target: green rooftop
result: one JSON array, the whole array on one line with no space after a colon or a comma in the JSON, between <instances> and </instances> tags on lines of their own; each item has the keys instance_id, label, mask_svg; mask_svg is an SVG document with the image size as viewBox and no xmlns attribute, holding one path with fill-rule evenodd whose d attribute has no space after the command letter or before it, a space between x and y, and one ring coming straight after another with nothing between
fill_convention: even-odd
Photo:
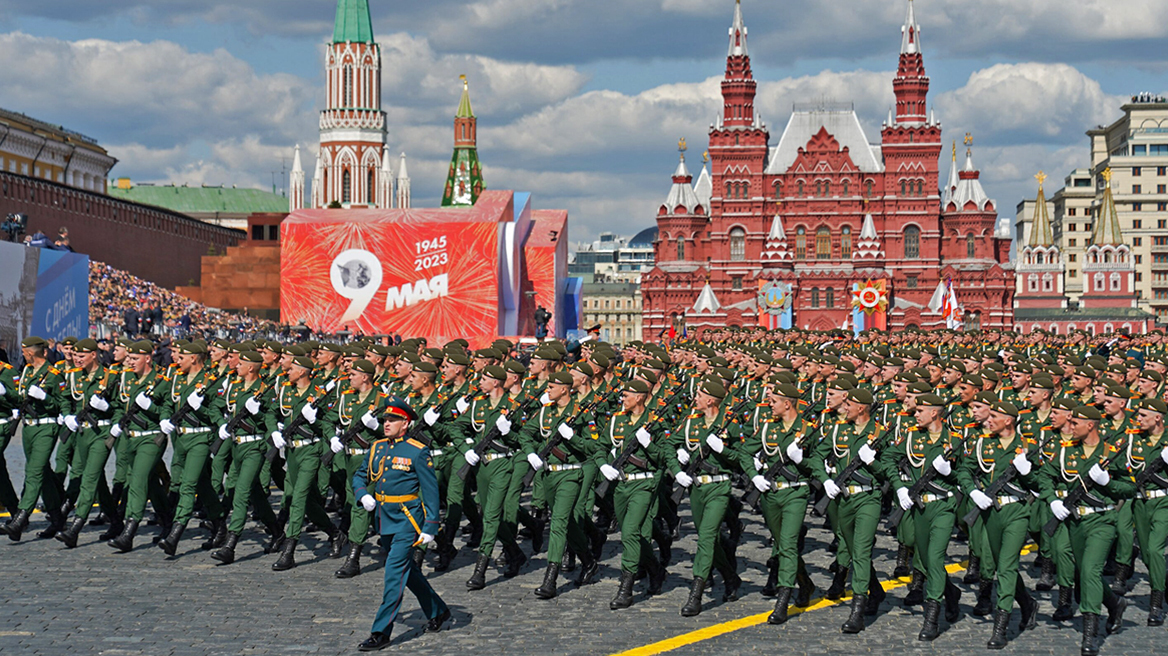
<instances>
[{"instance_id":1,"label":"green rooftop","mask_svg":"<svg viewBox=\"0 0 1168 656\"><path fill-rule=\"evenodd\" d=\"M138 203L160 207L183 214L213 213L236 214L269 213L288 213L289 202L286 197L265 190L216 186L201 186L195 187L168 185L163 186L149 185L135 185L127 189L111 184L108 192L111 197Z\"/></svg>"},{"instance_id":2,"label":"green rooftop","mask_svg":"<svg viewBox=\"0 0 1168 656\"><path fill-rule=\"evenodd\" d=\"M333 43L343 43L347 42L362 43L373 43L373 34L368 0L338 0L334 31Z\"/></svg>"}]
</instances>

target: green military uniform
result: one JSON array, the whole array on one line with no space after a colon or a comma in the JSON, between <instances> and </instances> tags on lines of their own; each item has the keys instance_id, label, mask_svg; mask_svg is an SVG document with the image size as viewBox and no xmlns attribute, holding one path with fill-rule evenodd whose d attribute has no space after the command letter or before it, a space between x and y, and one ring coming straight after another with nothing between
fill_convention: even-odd
<instances>
[{"instance_id":1,"label":"green military uniform","mask_svg":"<svg viewBox=\"0 0 1168 656\"><path fill-rule=\"evenodd\" d=\"M177 373L168 383L162 426L163 432L171 436L174 453L172 462L181 462L181 476L176 472L174 477L179 488L179 499L174 518L176 527L184 527L192 516L197 496L211 521L219 522L224 514L223 507L211 484L207 463L210 450L210 442L222 416L222 397L210 391L218 380L205 368L190 374ZM183 347L185 353L197 355L203 352L202 347L193 344ZM172 464L172 470L180 466Z\"/></svg>"},{"instance_id":2,"label":"green military uniform","mask_svg":"<svg viewBox=\"0 0 1168 656\"><path fill-rule=\"evenodd\" d=\"M1163 462L1155 462L1168 454L1168 441L1163 430L1158 435L1147 431L1140 431L1130 436L1125 450L1128 468L1139 478L1148 467L1158 468L1160 473L1148 474L1132 502L1135 529L1140 546L1141 558L1147 567L1149 583L1152 591L1148 622L1149 627L1163 624L1163 606L1166 574L1165 559L1165 549L1168 544L1168 477L1163 468ZM1168 409L1163 400L1143 400L1142 407L1149 411L1164 414Z\"/></svg>"},{"instance_id":3,"label":"green military uniform","mask_svg":"<svg viewBox=\"0 0 1168 656\"><path fill-rule=\"evenodd\" d=\"M0 363L0 413L0 504L9 514L16 513L19 499L10 478L4 453L16 431L20 419L12 417L22 403L17 388L17 369L6 363Z\"/></svg>"}]
</instances>

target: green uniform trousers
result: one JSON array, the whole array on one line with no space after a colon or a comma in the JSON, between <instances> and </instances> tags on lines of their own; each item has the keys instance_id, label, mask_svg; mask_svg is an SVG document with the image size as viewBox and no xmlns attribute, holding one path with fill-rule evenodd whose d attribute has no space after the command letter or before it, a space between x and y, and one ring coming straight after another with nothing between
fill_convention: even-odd
<instances>
[{"instance_id":1,"label":"green uniform trousers","mask_svg":"<svg viewBox=\"0 0 1168 656\"><path fill-rule=\"evenodd\" d=\"M116 486L120 484L124 486L129 479L131 459L122 457L123 452L129 448L128 445L129 438L127 434L123 433L122 437L116 438L113 449L115 457L115 469L112 484Z\"/></svg>"},{"instance_id":2,"label":"green uniform trousers","mask_svg":"<svg viewBox=\"0 0 1168 656\"><path fill-rule=\"evenodd\" d=\"M84 467L76 459L76 439L70 439L62 439L56 449L54 461L54 472L58 480L63 486L70 471L74 470L70 483L65 489L66 498L76 498L80 483L80 473ZM67 428L61 427L59 437L64 438L69 432Z\"/></svg>"},{"instance_id":3,"label":"green uniform trousers","mask_svg":"<svg viewBox=\"0 0 1168 656\"><path fill-rule=\"evenodd\" d=\"M319 490L317 474L321 467L320 460L325 443L319 441L313 444L294 448L286 447L287 465L285 493L289 514L286 535L289 539L298 540L306 517L319 526L327 526L332 523L324 508Z\"/></svg>"},{"instance_id":4,"label":"green uniform trousers","mask_svg":"<svg viewBox=\"0 0 1168 656\"><path fill-rule=\"evenodd\" d=\"M762 495L760 501L760 511L773 540L772 556L778 558L778 574L777 583L778 587L795 588L798 572L802 566L802 560L799 548L799 539L805 516L809 498L809 487L803 486L778 490L771 490Z\"/></svg>"},{"instance_id":5,"label":"green uniform trousers","mask_svg":"<svg viewBox=\"0 0 1168 656\"><path fill-rule=\"evenodd\" d=\"M1137 499L1127 504L1133 506L1134 523L1141 550L1141 558L1147 567L1149 582L1152 590L1164 591L1166 574L1165 548L1168 544L1168 496L1145 500Z\"/></svg>"},{"instance_id":6,"label":"green uniform trousers","mask_svg":"<svg viewBox=\"0 0 1168 656\"><path fill-rule=\"evenodd\" d=\"M105 479L105 468L110 452L104 435L87 430L73 438L77 443L77 450L84 453L82 459L84 463L74 516L85 520L89 516L95 498L99 503L103 512L109 517L117 517L117 501L111 494Z\"/></svg>"},{"instance_id":7,"label":"green uniform trousers","mask_svg":"<svg viewBox=\"0 0 1168 656\"><path fill-rule=\"evenodd\" d=\"M997 608L1008 612L1012 612L1018 584L1021 580L1019 570L1019 566L1021 551L1026 542L1032 507L1024 501L1008 504L999 509L991 508L983 513L986 517L986 532L996 567L997 589Z\"/></svg>"},{"instance_id":8,"label":"green uniform trousers","mask_svg":"<svg viewBox=\"0 0 1168 656\"><path fill-rule=\"evenodd\" d=\"M712 568L716 568L720 571L725 571L731 566L722 545L720 529L730 501L731 481L722 481L703 485L694 484L690 496L690 502L693 521L697 532L697 543L693 563L693 577L708 579Z\"/></svg>"},{"instance_id":9,"label":"green uniform trousers","mask_svg":"<svg viewBox=\"0 0 1168 656\"><path fill-rule=\"evenodd\" d=\"M981 513L973 525L967 527L968 544L970 555L979 558L980 575L982 580L993 580L996 568L993 552L990 546L990 541L986 529L986 522L985 513ZM962 517L977 507L969 498L965 497L958 511Z\"/></svg>"},{"instance_id":10,"label":"green uniform trousers","mask_svg":"<svg viewBox=\"0 0 1168 656\"><path fill-rule=\"evenodd\" d=\"M1104 601L1114 597L1111 589L1103 583L1102 572L1116 534L1116 514L1113 510L1085 516L1077 520L1070 520L1062 523L1069 524L1068 529L1072 553L1076 555L1076 579L1080 594L1079 608L1081 613L1101 614L1101 608Z\"/></svg>"},{"instance_id":11,"label":"green uniform trousers","mask_svg":"<svg viewBox=\"0 0 1168 656\"><path fill-rule=\"evenodd\" d=\"M277 519L260 484L259 475L268 447L267 441L261 440L242 444L233 444L231 462L227 480L234 480L234 490L232 498L232 506L228 531L236 535L241 534L248 516L249 504L253 506L260 521L266 526L276 526Z\"/></svg>"},{"instance_id":12,"label":"green uniform trousers","mask_svg":"<svg viewBox=\"0 0 1168 656\"><path fill-rule=\"evenodd\" d=\"M581 468L573 470L543 473L536 478L543 480L543 492L550 505L550 527L547 554L548 563L562 564L565 547L569 546L577 554L588 553L589 543L576 513L576 507L580 495L583 476Z\"/></svg>"},{"instance_id":13,"label":"green uniform trousers","mask_svg":"<svg viewBox=\"0 0 1168 656\"><path fill-rule=\"evenodd\" d=\"M489 462L480 462L476 474L477 487L481 502L483 519L483 533L479 549L481 555L490 556L497 541L502 542L504 547L515 546L515 533L504 520L504 507L507 503L507 494L510 487L514 465L511 457L498 457Z\"/></svg>"},{"instance_id":14,"label":"green uniform trousers","mask_svg":"<svg viewBox=\"0 0 1168 656\"><path fill-rule=\"evenodd\" d=\"M349 521L348 540L354 544L365 544L372 519L372 513L365 510L356 498L352 483L355 473L368 464L368 453L349 454L347 450L334 456L334 462L341 466L343 474L349 484L344 488L346 492L346 504L349 514Z\"/></svg>"},{"instance_id":15,"label":"green uniform trousers","mask_svg":"<svg viewBox=\"0 0 1168 656\"><path fill-rule=\"evenodd\" d=\"M19 504L19 499L10 478L4 453L9 445L16 428L15 422L10 419L0 420L0 505L10 514L15 512Z\"/></svg>"},{"instance_id":16,"label":"green uniform trousers","mask_svg":"<svg viewBox=\"0 0 1168 656\"><path fill-rule=\"evenodd\" d=\"M63 501L63 490L59 481L53 473L49 462L56 444L58 427L55 423L23 427L22 442L25 458L25 479L18 509L32 513L39 498L43 495L46 508L61 508Z\"/></svg>"},{"instance_id":17,"label":"green uniform trousers","mask_svg":"<svg viewBox=\"0 0 1168 656\"><path fill-rule=\"evenodd\" d=\"M926 577L925 594L927 600L941 601L948 581L946 567L947 551L953 528L956 522L956 510L958 505L953 497L920 505L914 505L910 513L913 517L915 533L915 547L922 560L923 570ZM855 587L855 576L858 570L853 570L853 584Z\"/></svg>"},{"instance_id":18,"label":"green uniform trousers","mask_svg":"<svg viewBox=\"0 0 1168 656\"><path fill-rule=\"evenodd\" d=\"M867 594L872 566L872 553L881 510L881 497L879 491L857 493L843 498L843 493L828 505L828 515L840 538L839 550L847 550L847 557L852 569L852 589L860 594ZM923 548L918 542L917 546L918 552Z\"/></svg>"},{"instance_id":19,"label":"green uniform trousers","mask_svg":"<svg viewBox=\"0 0 1168 656\"><path fill-rule=\"evenodd\" d=\"M441 449L442 453L432 457L440 491L444 496L446 507L446 513L441 530L445 533L445 540L451 544L457 534L466 506L466 482L457 476L457 471L465 462L461 453L453 445Z\"/></svg>"},{"instance_id":20,"label":"green uniform trousers","mask_svg":"<svg viewBox=\"0 0 1168 656\"><path fill-rule=\"evenodd\" d=\"M1128 566L1133 564L1134 545L1135 541L1133 509L1133 504L1129 502L1124 504L1116 510L1116 548L1115 559L1117 564Z\"/></svg>"},{"instance_id":21,"label":"green uniform trousers","mask_svg":"<svg viewBox=\"0 0 1168 656\"><path fill-rule=\"evenodd\" d=\"M193 513L197 496L207 514L208 520L217 520L223 517L224 511L222 505L211 484L207 461L209 456L211 432L205 431L175 436L173 455L174 461L182 460L181 474L175 474L172 484L172 490L177 483L179 495L174 521L183 524L189 521Z\"/></svg>"},{"instance_id":22,"label":"green uniform trousers","mask_svg":"<svg viewBox=\"0 0 1168 656\"><path fill-rule=\"evenodd\" d=\"M147 498L150 497L156 513L169 514L173 509L167 507L167 488L155 473L157 467L161 462L166 443L159 445L155 440L162 435L156 430L143 435L126 437L125 445L119 455L119 459L125 459L129 474L127 490L126 519L142 521Z\"/></svg>"},{"instance_id":23,"label":"green uniform trousers","mask_svg":"<svg viewBox=\"0 0 1168 656\"><path fill-rule=\"evenodd\" d=\"M595 486L599 475L599 466L590 461L584 464L582 469L581 492L577 501L575 510L578 522L586 534L591 535L595 529L592 520L592 511L596 504Z\"/></svg>"},{"instance_id":24,"label":"green uniform trousers","mask_svg":"<svg viewBox=\"0 0 1168 656\"><path fill-rule=\"evenodd\" d=\"M217 495L223 496L225 492L234 489L234 481L228 475L233 461L234 441L229 439L223 442L218 453L211 460L210 475L212 487ZM219 439L217 434L214 439Z\"/></svg>"},{"instance_id":25,"label":"green uniform trousers","mask_svg":"<svg viewBox=\"0 0 1168 656\"><path fill-rule=\"evenodd\" d=\"M650 541L653 520L656 516L658 499L657 488L659 481L658 476L652 478L629 481L618 481L613 492L613 498L616 516L620 526L622 547L621 566L622 571L636 573L643 561L647 562L654 557L650 548Z\"/></svg>"}]
</instances>

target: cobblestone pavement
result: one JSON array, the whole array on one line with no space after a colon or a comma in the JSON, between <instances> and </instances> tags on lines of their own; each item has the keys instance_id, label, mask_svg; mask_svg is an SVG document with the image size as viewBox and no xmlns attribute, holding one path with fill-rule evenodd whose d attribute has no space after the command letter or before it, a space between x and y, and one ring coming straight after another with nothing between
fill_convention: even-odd
<instances>
[{"instance_id":1,"label":"cobblestone pavement","mask_svg":"<svg viewBox=\"0 0 1168 656\"><path fill-rule=\"evenodd\" d=\"M382 590L381 551L374 548L360 577L344 582L331 575L341 561L329 560L322 532L306 536L298 553L299 568L281 574L270 571L276 556L262 555L259 530L249 522L235 565L219 566L200 547L206 531L188 530L177 558L169 559L150 543L158 527L143 527L132 554L118 555L96 538L102 529L87 526L78 548L66 551L58 541L35 539L45 519L37 513L30 533L18 544L0 537L0 562L7 580L0 609L0 654L347 654L366 636ZM516 579L504 580L498 570L489 570L487 589L470 594L464 587L475 556L464 547L450 572L437 573L426 567L430 580L454 611L454 623L438 635L421 632L425 621L412 597L405 600L391 651L569 654L610 655L770 611L772 603L758 594L765 580L765 530L757 516L744 515L748 529L739 552L743 599L722 604L720 581L706 599L706 611L696 618L683 618L677 613L687 596L694 531L685 521L664 594L647 600L643 582L637 584L636 605L625 611L607 610L616 587L619 535L606 544L599 583L577 590L561 576L560 597L546 602L533 597L546 564L543 554L532 559ZM670 654L774 653L795 654L851 653L983 653L992 628L989 619L969 615L974 599L969 587L961 584L963 617L932 644L917 642L922 609L906 610L899 604L905 588L893 589L879 614L859 636L845 636L838 631L847 614L846 604L813 610L793 617L784 627L754 625L697 642L689 635ZM1122 631L1106 639L1103 654L1162 653L1166 629L1145 627L1148 587L1140 565ZM1015 610L1008 653L1077 654L1080 636L1078 619L1060 626L1050 620L1052 593L1040 593L1039 629L1018 636ZM808 518L807 563L820 590L830 584L828 535L819 519ZM895 545L882 527L877 550L877 570L886 578L895 563ZM953 542L949 553L955 563L965 555L965 544Z\"/></svg>"}]
</instances>

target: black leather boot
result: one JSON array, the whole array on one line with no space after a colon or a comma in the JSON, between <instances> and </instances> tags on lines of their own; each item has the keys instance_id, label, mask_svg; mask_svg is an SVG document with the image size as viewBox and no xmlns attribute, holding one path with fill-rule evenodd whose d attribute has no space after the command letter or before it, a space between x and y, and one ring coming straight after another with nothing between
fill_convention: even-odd
<instances>
[{"instance_id":1,"label":"black leather boot","mask_svg":"<svg viewBox=\"0 0 1168 656\"><path fill-rule=\"evenodd\" d=\"M901 544L898 548L897 562L892 574L893 578L900 578L910 576L911 570L911 564L913 555L911 547Z\"/></svg>"},{"instance_id":2,"label":"black leather boot","mask_svg":"<svg viewBox=\"0 0 1168 656\"><path fill-rule=\"evenodd\" d=\"M707 580L696 576L693 581L688 599L681 609L681 615L685 617L691 617L699 615L702 611L702 598Z\"/></svg>"},{"instance_id":3,"label":"black leather boot","mask_svg":"<svg viewBox=\"0 0 1168 656\"><path fill-rule=\"evenodd\" d=\"M968 585L971 585L980 581L980 558L976 556L970 555L968 562L968 567L964 576L962 582Z\"/></svg>"},{"instance_id":4,"label":"black leather boot","mask_svg":"<svg viewBox=\"0 0 1168 656\"><path fill-rule=\"evenodd\" d=\"M732 602L738 600L738 591L742 583L741 579L733 569L719 570L723 579L724 589L722 600L724 602Z\"/></svg>"},{"instance_id":5,"label":"black leather boot","mask_svg":"<svg viewBox=\"0 0 1168 656\"><path fill-rule=\"evenodd\" d=\"M658 548L660 561L666 568L672 560L672 552L673 538L671 532L668 527L662 522L661 529L654 531L654 537ZM607 537L601 532L601 537ZM599 553L595 556L599 559ZM603 546L603 541L600 545Z\"/></svg>"},{"instance_id":6,"label":"black leather boot","mask_svg":"<svg viewBox=\"0 0 1168 656\"><path fill-rule=\"evenodd\" d=\"M886 598L887 594L879 580L878 575L873 566L870 571L868 591L868 598L865 611L865 615L874 616L878 613L880 606Z\"/></svg>"},{"instance_id":7,"label":"black leather boot","mask_svg":"<svg viewBox=\"0 0 1168 656\"><path fill-rule=\"evenodd\" d=\"M276 525L266 526L269 536L269 540L264 547L264 553L267 554L275 553L281 550L285 539L285 534L282 523L277 523Z\"/></svg>"},{"instance_id":8,"label":"black leather boot","mask_svg":"<svg viewBox=\"0 0 1168 656\"><path fill-rule=\"evenodd\" d=\"M1115 633L1121 628L1123 614L1127 606L1127 602L1123 597L1115 596L1111 596L1109 600L1106 596L1103 602L1108 611L1108 615L1105 628L1108 635Z\"/></svg>"},{"instance_id":9,"label":"black leather boot","mask_svg":"<svg viewBox=\"0 0 1168 656\"><path fill-rule=\"evenodd\" d=\"M801 608L805 608L809 606L811 601L812 595L816 591L816 586L803 567L801 565L797 574L798 593L795 600L795 605Z\"/></svg>"},{"instance_id":10,"label":"black leather boot","mask_svg":"<svg viewBox=\"0 0 1168 656\"><path fill-rule=\"evenodd\" d=\"M579 571L574 583L578 587L588 585L594 582L594 578L598 572L599 568L599 563L596 559L592 558L590 553L585 553L580 556L580 560Z\"/></svg>"},{"instance_id":11,"label":"black leather boot","mask_svg":"<svg viewBox=\"0 0 1168 656\"><path fill-rule=\"evenodd\" d=\"M932 641L936 639L940 633L939 626L940 602L933 600L926 600L923 625L918 637L919 641Z\"/></svg>"},{"instance_id":12,"label":"black leather boot","mask_svg":"<svg viewBox=\"0 0 1168 656\"><path fill-rule=\"evenodd\" d=\"M768 575L764 586L760 594L765 598L775 598L778 593L777 579L778 575L778 567L779 565L777 556L771 556L767 561Z\"/></svg>"},{"instance_id":13,"label":"black leather boot","mask_svg":"<svg viewBox=\"0 0 1168 656\"><path fill-rule=\"evenodd\" d=\"M946 621L953 625L960 617L960 607L959 602L961 594L961 590L951 581L947 578L943 595L945 604L945 615Z\"/></svg>"},{"instance_id":14,"label":"black leather boot","mask_svg":"<svg viewBox=\"0 0 1168 656\"><path fill-rule=\"evenodd\" d=\"M592 532L590 539L590 546L592 550L592 556L594 560L600 561L603 553L603 548L607 541L608 537L607 533L594 526ZM663 566L668 567L671 557L671 550L663 554L665 556L662 560Z\"/></svg>"},{"instance_id":15,"label":"black leather boot","mask_svg":"<svg viewBox=\"0 0 1168 656\"><path fill-rule=\"evenodd\" d=\"M133 547L133 540L139 527L140 520L134 519L125 522L124 530L116 537L107 542L108 545L122 553L127 553L131 551Z\"/></svg>"},{"instance_id":16,"label":"black leather boot","mask_svg":"<svg viewBox=\"0 0 1168 656\"><path fill-rule=\"evenodd\" d=\"M19 510L2 526L0 526L0 531L7 535L11 541L17 542L20 541L23 532L28 528L30 513L24 510Z\"/></svg>"},{"instance_id":17,"label":"black leather boot","mask_svg":"<svg viewBox=\"0 0 1168 656\"><path fill-rule=\"evenodd\" d=\"M535 596L540 599L551 599L558 595L558 588L557 581L560 568L560 564L556 563L549 563L545 572L543 583L535 591Z\"/></svg>"},{"instance_id":18,"label":"black leather boot","mask_svg":"<svg viewBox=\"0 0 1168 656\"><path fill-rule=\"evenodd\" d=\"M348 545L348 540L347 535L343 532L338 530L330 539L330 553L329 558L335 559L340 558L345 555L346 549Z\"/></svg>"},{"instance_id":19,"label":"black leather boot","mask_svg":"<svg viewBox=\"0 0 1168 656\"><path fill-rule=\"evenodd\" d=\"M575 552L570 548L565 548L564 559L561 569L562 572L568 573L576 571L577 567L577 560Z\"/></svg>"},{"instance_id":20,"label":"black leather boot","mask_svg":"<svg viewBox=\"0 0 1168 656\"><path fill-rule=\"evenodd\" d=\"M298 540L294 539L286 539L283 544L280 556L272 566L273 571L286 571L296 567L294 555Z\"/></svg>"},{"instance_id":21,"label":"black leather boot","mask_svg":"<svg viewBox=\"0 0 1168 656\"><path fill-rule=\"evenodd\" d=\"M1072 588L1060 586L1058 594L1058 600L1056 608L1051 618L1055 621L1067 621L1073 618L1074 612L1072 606Z\"/></svg>"},{"instance_id":22,"label":"black leather boot","mask_svg":"<svg viewBox=\"0 0 1168 656\"><path fill-rule=\"evenodd\" d=\"M55 536L57 540L62 542L66 548L71 549L75 548L79 539L79 535L85 524L85 520L75 516L67 525L64 529Z\"/></svg>"},{"instance_id":23,"label":"black leather boot","mask_svg":"<svg viewBox=\"0 0 1168 656\"><path fill-rule=\"evenodd\" d=\"M1116 573L1111 585L1111 589L1114 594L1121 596L1126 594L1127 590L1127 582L1132 573L1132 566L1122 564L1118 564Z\"/></svg>"},{"instance_id":24,"label":"black leather boot","mask_svg":"<svg viewBox=\"0 0 1168 656\"><path fill-rule=\"evenodd\" d=\"M865 626L864 615L867 601L866 595L858 594L854 594L852 600L851 611L849 617L841 627L841 631L846 634L856 634L864 630Z\"/></svg>"},{"instance_id":25,"label":"black leather boot","mask_svg":"<svg viewBox=\"0 0 1168 656\"><path fill-rule=\"evenodd\" d=\"M507 564L504 570L504 578L513 578L519 574L522 567L527 561L527 557L517 545L513 545L509 547L504 547L507 554Z\"/></svg>"},{"instance_id":26,"label":"black leather boot","mask_svg":"<svg viewBox=\"0 0 1168 656\"><path fill-rule=\"evenodd\" d=\"M467 589L473 591L485 588L485 574L490 562L490 555L479 554L475 567L471 577L466 583Z\"/></svg>"},{"instance_id":27,"label":"black leather boot","mask_svg":"<svg viewBox=\"0 0 1168 656\"><path fill-rule=\"evenodd\" d=\"M544 518L544 513L538 513L533 515L530 527L531 535L532 551L533 555L540 553L545 545L545 529L548 521Z\"/></svg>"},{"instance_id":28,"label":"black leather boot","mask_svg":"<svg viewBox=\"0 0 1168 656\"><path fill-rule=\"evenodd\" d=\"M994 614L993 632L991 637L987 644L987 649L996 650L1004 649L1008 643L1007 634L1011 612L1003 609L995 609Z\"/></svg>"},{"instance_id":29,"label":"black leather boot","mask_svg":"<svg viewBox=\"0 0 1168 656\"><path fill-rule=\"evenodd\" d=\"M617 594L610 602L610 610L616 610L628 608L633 604L633 596L632 591L635 578L635 573L621 570Z\"/></svg>"},{"instance_id":30,"label":"black leather boot","mask_svg":"<svg viewBox=\"0 0 1168 656\"><path fill-rule=\"evenodd\" d=\"M211 525L209 529L210 534L207 540L200 545L200 548L205 551L211 550L223 545L226 535L226 522L222 518L217 520L211 520ZM219 536L222 531L222 538Z\"/></svg>"},{"instance_id":31,"label":"black leather boot","mask_svg":"<svg viewBox=\"0 0 1168 656\"><path fill-rule=\"evenodd\" d=\"M335 573L335 577L341 579L347 579L357 576L360 572L360 558L363 547L361 544L350 543L348 556L340 568Z\"/></svg>"},{"instance_id":32,"label":"black leather boot","mask_svg":"<svg viewBox=\"0 0 1168 656\"><path fill-rule=\"evenodd\" d=\"M833 601L838 600L843 596L849 572L849 568L843 567L839 567L836 571L831 585L825 594L826 598Z\"/></svg>"},{"instance_id":33,"label":"black leather boot","mask_svg":"<svg viewBox=\"0 0 1168 656\"><path fill-rule=\"evenodd\" d=\"M60 510L53 510L46 513L49 522L47 527L41 531L37 533L37 538L42 539L49 539L55 537L64 527L66 515L62 514Z\"/></svg>"},{"instance_id":34,"label":"black leather boot","mask_svg":"<svg viewBox=\"0 0 1168 656\"><path fill-rule=\"evenodd\" d=\"M1147 621L1147 626L1161 626L1164 622L1164 614L1163 610L1164 598L1164 590L1151 590L1149 609Z\"/></svg>"},{"instance_id":35,"label":"black leather boot","mask_svg":"<svg viewBox=\"0 0 1168 656\"><path fill-rule=\"evenodd\" d=\"M982 579L979 583L976 604L972 611L973 616L982 617L989 615L992 611L992 603L993 581L989 579Z\"/></svg>"},{"instance_id":36,"label":"black leather boot","mask_svg":"<svg viewBox=\"0 0 1168 656\"><path fill-rule=\"evenodd\" d=\"M374 632L366 640L359 644L358 651L364 652L379 651L389 647L391 643L390 634L388 633Z\"/></svg>"},{"instance_id":37,"label":"black leather boot","mask_svg":"<svg viewBox=\"0 0 1168 656\"><path fill-rule=\"evenodd\" d=\"M656 560L650 559L648 593L652 597L661 593L667 574L667 569Z\"/></svg>"},{"instance_id":38,"label":"black leather boot","mask_svg":"<svg viewBox=\"0 0 1168 656\"><path fill-rule=\"evenodd\" d=\"M443 541L439 546L437 550L437 561L434 566L434 571L443 572L448 570L452 561L456 557L458 550L451 544L447 541Z\"/></svg>"},{"instance_id":39,"label":"black leather boot","mask_svg":"<svg viewBox=\"0 0 1168 656\"><path fill-rule=\"evenodd\" d=\"M1098 632L1100 615L1092 613L1083 613L1083 633L1081 647L1081 656L1098 656L1099 652Z\"/></svg>"},{"instance_id":40,"label":"black leather boot","mask_svg":"<svg viewBox=\"0 0 1168 656\"><path fill-rule=\"evenodd\" d=\"M411 560L413 564L420 571L422 571L425 560L425 551L415 547L411 553Z\"/></svg>"},{"instance_id":41,"label":"black leather boot","mask_svg":"<svg viewBox=\"0 0 1168 656\"><path fill-rule=\"evenodd\" d=\"M788 618L788 608L792 592L792 588L782 587L777 590L776 601L773 612L768 616L767 623L773 625L780 625L786 622Z\"/></svg>"},{"instance_id":42,"label":"black leather boot","mask_svg":"<svg viewBox=\"0 0 1168 656\"><path fill-rule=\"evenodd\" d=\"M157 545L169 556L174 556L176 552L178 544L186 528L186 523L180 523L176 521L172 523L171 529L167 536Z\"/></svg>"},{"instance_id":43,"label":"black leather boot","mask_svg":"<svg viewBox=\"0 0 1168 656\"><path fill-rule=\"evenodd\" d=\"M108 529L99 535L99 540L109 540L118 536L124 529L124 522L120 515L115 515L108 518Z\"/></svg>"},{"instance_id":44,"label":"black leather boot","mask_svg":"<svg viewBox=\"0 0 1168 656\"><path fill-rule=\"evenodd\" d=\"M1041 576L1035 587L1037 591L1048 591L1053 590L1055 583L1055 564L1053 560L1048 558L1043 560L1041 567Z\"/></svg>"},{"instance_id":45,"label":"black leather boot","mask_svg":"<svg viewBox=\"0 0 1168 656\"><path fill-rule=\"evenodd\" d=\"M230 564L234 562L235 556L235 549L241 536L235 533L228 532L224 540L222 545L211 553L211 558L224 564Z\"/></svg>"},{"instance_id":46,"label":"black leather boot","mask_svg":"<svg viewBox=\"0 0 1168 656\"><path fill-rule=\"evenodd\" d=\"M1019 628L1020 632L1035 629L1037 625L1037 614L1038 606L1037 602L1027 589L1019 576L1019 582L1016 588L1016 595L1021 611L1021 618Z\"/></svg>"},{"instance_id":47,"label":"black leather boot","mask_svg":"<svg viewBox=\"0 0 1168 656\"><path fill-rule=\"evenodd\" d=\"M924 586L925 578L923 573L916 569L912 570L910 582L907 589L908 591L903 601L903 607L912 607L924 603Z\"/></svg>"}]
</instances>

